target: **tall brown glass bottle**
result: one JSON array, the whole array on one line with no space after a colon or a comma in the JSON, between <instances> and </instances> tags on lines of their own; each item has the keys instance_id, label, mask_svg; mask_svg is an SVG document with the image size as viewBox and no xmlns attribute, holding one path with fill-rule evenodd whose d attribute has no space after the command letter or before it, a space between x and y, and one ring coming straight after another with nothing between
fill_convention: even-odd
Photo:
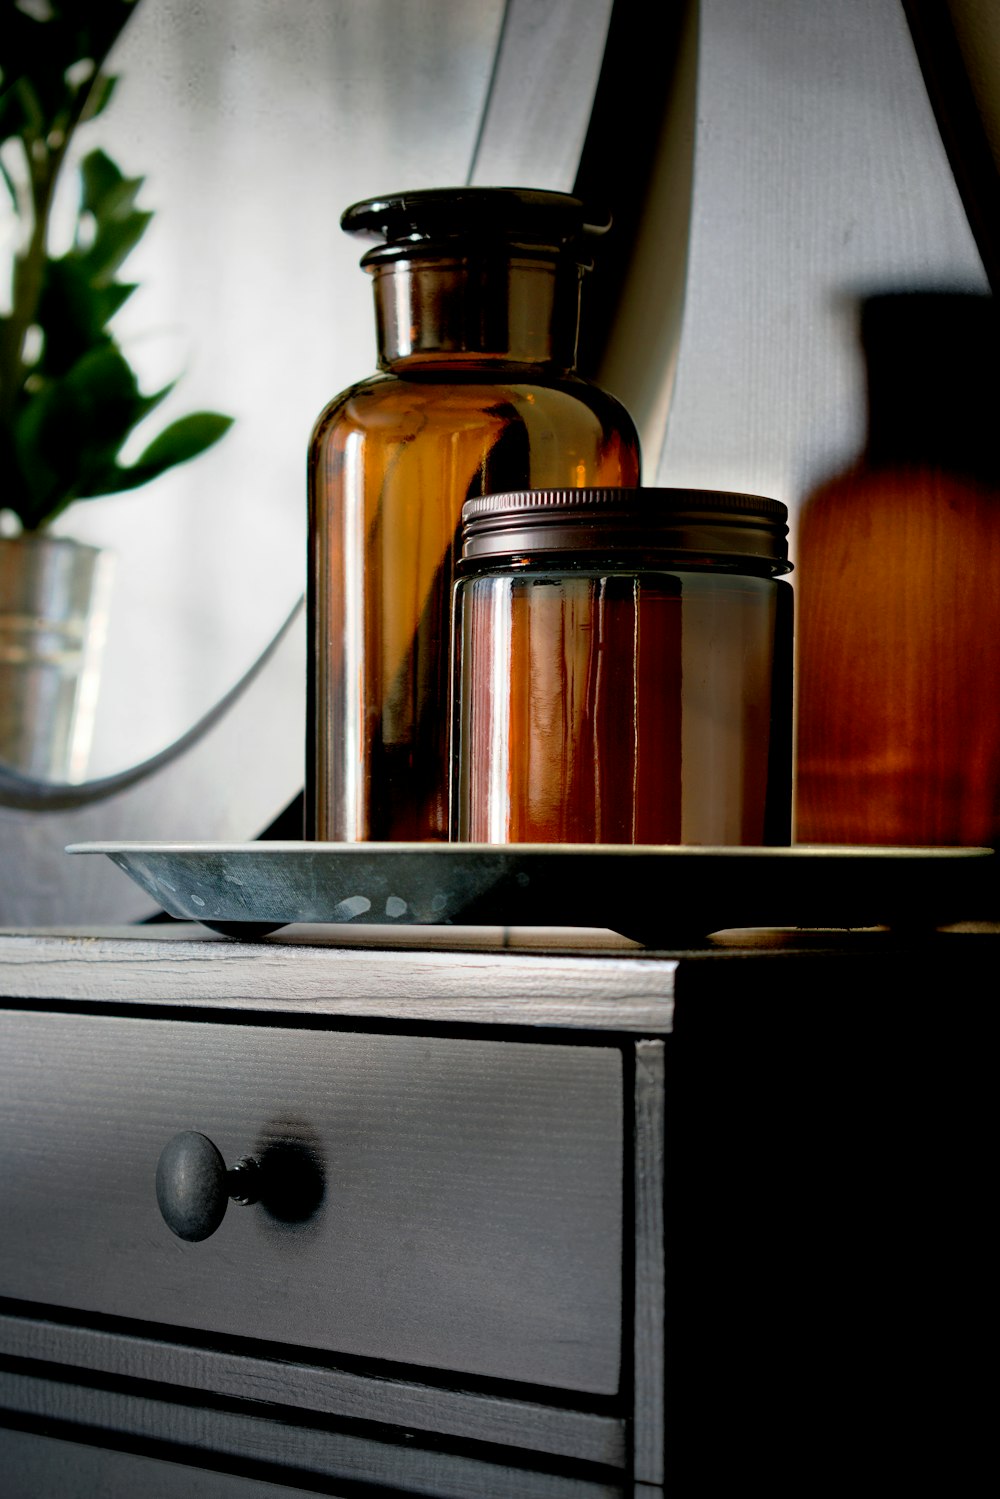
<instances>
[{"instance_id":1,"label":"tall brown glass bottle","mask_svg":"<svg viewBox=\"0 0 1000 1499\"><path fill-rule=\"evenodd\" d=\"M636 485L641 475L634 423L616 400L574 374L581 276L589 260L583 206L565 195L518 189L429 190L355 205L342 216L342 227L377 241L361 262L373 276L380 373L342 393L321 413L310 446L309 703L306 834L323 841L445 840L449 830L449 646L452 584L464 501L472 496L514 488Z\"/></svg>"},{"instance_id":2,"label":"tall brown glass bottle","mask_svg":"<svg viewBox=\"0 0 1000 1499\"><path fill-rule=\"evenodd\" d=\"M855 464L812 494L803 509L797 548L798 724L797 838L804 842L903 845L984 845L1000 841L1000 451L997 441L998 377L997 344L1000 325L992 298L972 294L902 293L870 298L862 308L862 338L868 374L869 430L866 449Z\"/></svg>"}]
</instances>

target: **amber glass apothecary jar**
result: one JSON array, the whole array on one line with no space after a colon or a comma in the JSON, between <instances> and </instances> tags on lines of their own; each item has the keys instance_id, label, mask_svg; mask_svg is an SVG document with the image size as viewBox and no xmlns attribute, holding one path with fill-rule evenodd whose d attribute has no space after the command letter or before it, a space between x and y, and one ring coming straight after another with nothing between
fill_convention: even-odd
<instances>
[{"instance_id":1,"label":"amber glass apothecary jar","mask_svg":"<svg viewBox=\"0 0 1000 1499\"><path fill-rule=\"evenodd\" d=\"M380 372L335 398L316 423L310 453L309 693L307 831L320 840L445 840L449 831L449 658L451 597L463 502L488 491L527 486L633 485L639 482L639 447L633 423L619 402L574 374L581 280L595 233L578 199L560 194L520 189L443 189L410 193L356 204L341 219L344 229L375 241L361 262L373 279Z\"/></svg>"},{"instance_id":2,"label":"amber glass apothecary jar","mask_svg":"<svg viewBox=\"0 0 1000 1499\"><path fill-rule=\"evenodd\" d=\"M788 571L785 506L764 497L687 490L591 488L526 491L485 496L467 503L456 594L456 728L455 833L459 839L484 842L758 845L790 841L792 589L778 576Z\"/></svg>"}]
</instances>

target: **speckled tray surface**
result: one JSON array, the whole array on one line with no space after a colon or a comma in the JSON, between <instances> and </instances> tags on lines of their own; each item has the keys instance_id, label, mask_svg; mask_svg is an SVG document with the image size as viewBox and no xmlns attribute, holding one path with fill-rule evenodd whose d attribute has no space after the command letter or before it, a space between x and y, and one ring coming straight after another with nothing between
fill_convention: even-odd
<instances>
[{"instance_id":1,"label":"speckled tray surface","mask_svg":"<svg viewBox=\"0 0 1000 1499\"><path fill-rule=\"evenodd\" d=\"M299 842L189 843L96 842L70 845L67 853L106 855L174 917L194 921L234 936L253 936L294 922L422 925L579 926L609 928L654 946L737 927L779 926L836 928L947 924L1000 917L1000 864L994 850L977 848L932 849L813 846L783 848L595 845L341 844Z\"/></svg>"}]
</instances>

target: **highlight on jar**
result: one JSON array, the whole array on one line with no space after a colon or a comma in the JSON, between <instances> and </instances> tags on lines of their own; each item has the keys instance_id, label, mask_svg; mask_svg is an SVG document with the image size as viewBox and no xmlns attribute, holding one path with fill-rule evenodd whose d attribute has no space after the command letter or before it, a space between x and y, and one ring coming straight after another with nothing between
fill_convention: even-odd
<instances>
[{"instance_id":1,"label":"highlight on jar","mask_svg":"<svg viewBox=\"0 0 1000 1499\"><path fill-rule=\"evenodd\" d=\"M736 493L658 488L523 489L472 498L463 507L462 543L454 595L453 648L452 838L482 843L576 843L786 846L791 837L793 594L788 582L787 509L778 500Z\"/></svg>"}]
</instances>

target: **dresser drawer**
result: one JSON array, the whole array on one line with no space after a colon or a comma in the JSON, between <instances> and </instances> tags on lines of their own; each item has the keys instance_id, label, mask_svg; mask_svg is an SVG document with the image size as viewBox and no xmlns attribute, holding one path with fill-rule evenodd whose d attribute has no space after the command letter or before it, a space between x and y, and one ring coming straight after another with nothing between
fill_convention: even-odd
<instances>
[{"instance_id":1,"label":"dresser drawer","mask_svg":"<svg viewBox=\"0 0 1000 1499\"><path fill-rule=\"evenodd\" d=\"M0 1456L4 1473L3 1499L96 1499L221 1499L315 1499L315 1488L310 1491L218 1471L208 1471L131 1452L116 1451L31 1433L0 1429Z\"/></svg>"},{"instance_id":2,"label":"dresser drawer","mask_svg":"<svg viewBox=\"0 0 1000 1499\"><path fill-rule=\"evenodd\" d=\"M5 1499L295 1499L307 1493L295 1480L310 1484L311 1491L340 1497L421 1495L447 1499L624 1499L622 1474L539 1471L494 1449L450 1450L412 1440L384 1441L373 1430L326 1423L299 1425L264 1408L228 1410L164 1400L140 1390L100 1390L0 1369L0 1418L31 1427L30 1433L0 1427L0 1491ZM282 1484L249 1476L259 1463ZM77 1443L84 1433L99 1446L85 1447Z\"/></svg>"},{"instance_id":3,"label":"dresser drawer","mask_svg":"<svg viewBox=\"0 0 1000 1499\"><path fill-rule=\"evenodd\" d=\"M618 1391L622 1334L623 1087L621 1054L614 1048L75 1015L7 1012L0 1016L0 1112L4 1225L0 1245L0 1295L182 1328L243 1336L362 1357L603 1394ZM214 1236L193 1245L174 1237L160 1217L153 1183L162 1146L181 1130L196 1130L212 1138L229 1165L246 1154L305 1166L315 1177L312 1209L295 1207L230 1207Z\"/></svg>"}]
</instances>

